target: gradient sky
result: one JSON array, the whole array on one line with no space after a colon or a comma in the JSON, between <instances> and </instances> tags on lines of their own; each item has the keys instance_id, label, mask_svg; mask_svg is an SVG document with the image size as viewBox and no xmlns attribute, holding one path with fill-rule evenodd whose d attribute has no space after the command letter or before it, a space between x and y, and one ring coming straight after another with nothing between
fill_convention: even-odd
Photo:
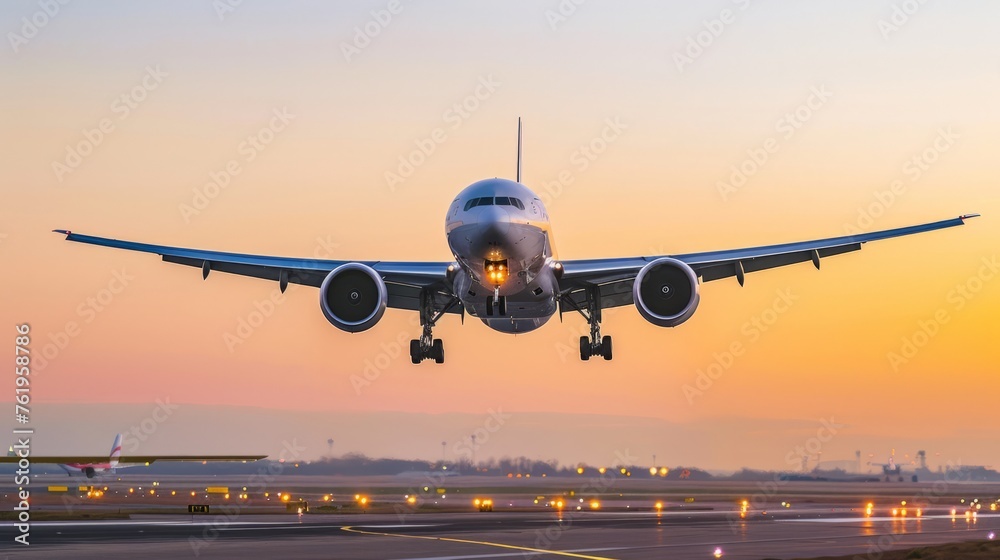
<instances>
[{"instance_id":1,"label":"gradient sky","mask_svg":"<svg viewBox=\"0 0 1000 560\"><path fill-rule=\"evenodd\" d=\"M202 411L149 439L146 452L279 451L282 439L300 433L322 455L327 431L341 451L438 459L442 439L454 444L482 425L491 408L537 420L476 452L599 462L621 448L671 464L700 461L705 468L786 467L786 453L808 442L825 418L844 426L822 449L824 460L925 449L940 460L1000 466L1000 349L1000 275L984 265L1000 257L997 149L1000 129L1000 4L966 1L927 3L891 30L894 2L587 2L559 21L559 2L403 2L385 26L371 22L389 2L245 2L220 15L217 2L73 2L48 19L36 2L4 2L0 14L8 45L1 50L3 113L0 259L4 263L3 324L31 323L38 352L75 322L79 330L33 378L39 452L104 450L115 432L141 422L163 398ZM324 321L314 288L292 288L242 344L229 348L224 340L277 288L273 283L215 273L204 283L198 270L162 263L154 256L66 243L51 228L154 243L264 254L366 259L447 260L443 214L457 191L479 178L513 175L516 117L524 118L524 182L547 200L561 259L662 254L812 239L983 213L964 227L869 245L860 252L824 260L822 273L805 264L750 275L743 289L732 279L704 284L699 312L678 329L657 329L628 307L606 312L603 330L615 339L615 361L580 363L576 347L585 321L571 314L527 335L509 336L449 316L434 331L447 342L447 364L411 366L404 345L419 333L414 314L392 310L369 332L347 335ZM385 176L438 127L447 137L403 182L390 187ZM771 138L779 146L739 189L722 197L719 185ZM251 160L240 144L269 124L275 111L294 115ZM194 215L182 211L234 159L240 171ZM584 168L578 151L601 134L610 118L626 129ZM924 321L933 333L905 363L891 362ZM132 278L100 311L87 307L123 273ZM283 429L242 433L235 419L270 418ZM721 376L692 397L700 373L716 362L727 364ZM378 34L349 57L344 52L366 25ZM81 145L87 155L70 171L53 169ZM111 125L91 149L86 136L104 120ZM783 313L771 312L781 291L796 299ZM756 317L776 319L764 332L745 326ZM356 382L371 364L379 376L358 390ZM476 109L456 120L452 107L465 103ZM332 427L298 426L290 419L322 423L328 416ZM891 201L879 194L896 183L903 189ZM735 343L744 352L730 361L724 354ZM119 98L132 92L143 99L130 106ZM419 415L420 430L398 425ZM13 382L0 399L12 408ZM34 33L23 18L45 21Z\"/></svg>"}]
</instances>

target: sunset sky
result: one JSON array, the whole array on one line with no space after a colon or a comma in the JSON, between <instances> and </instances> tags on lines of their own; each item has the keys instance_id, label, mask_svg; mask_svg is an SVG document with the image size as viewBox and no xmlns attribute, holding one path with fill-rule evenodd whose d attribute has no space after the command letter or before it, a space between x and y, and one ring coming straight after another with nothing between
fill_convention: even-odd
<instances>
[{"instance_id":1,"label":"sunset sky","mask_svg":"<svg viewBox=\"0 0 1000 560\"><path fill-rule=\"evenodd\" d=\"M598 463L622 450L674 466L789 468L785 455L806 443L827 420L843 427L821 448L824 460L928 451L931 461L1000 466L1000 170L1000 36L995 32L1000 4L968 1L928 2L907 15L901 1L758 2L754 0L590 2L278 2L73 2L46 15L41 2L3 2L0 14L8 44L3 50L0 238L7 359L13 360L14 324L30 322L36 354L51 345L32 375L37 452L103 452L117 432L139 424L165 399L182 407L142 444L149 453L231 451L276 453L294 436L310 445L308 456L347 452L436 459L481 427L494 410L511 416L476 456L516 455ZM157 256L68 243L52 229L169 245L273 255L372 260L449 260L443 214L458 191L479 178L514 176L516 118L524 119L524 182L546 201L562 259L680 253L837 236L982 213L963 227L870 244L861 251L825 260L820 273L808 264L751 274L742 289L733 278L701 285L701 306L690 321L672 330L652 326L630 306L606 312L602 330L615 341L615 360L580 362L576 344L586 322L570 313L525 336L497 334L475 319L444 318L434 333L446 341L447 364L410 365L405 344L419 334L415 313L390 310L372 330L351 336L326 323L314 288L293 287L273 304L274 283L164 264ZM611 124L621 131L599 153L583 153ZM249 330L239 328L259 307L270 310L262 324ZM438 130L430 155L411 155ZM13 381L0 398L12 410ZM698 378L714 364L717 379Z\"/></svg>"}]
</instances>

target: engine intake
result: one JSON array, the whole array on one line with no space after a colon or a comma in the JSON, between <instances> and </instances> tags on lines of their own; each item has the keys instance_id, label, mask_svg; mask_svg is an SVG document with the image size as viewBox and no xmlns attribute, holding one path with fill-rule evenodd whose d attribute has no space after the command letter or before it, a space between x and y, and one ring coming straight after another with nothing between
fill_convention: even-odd
<instances>
[{"instance_id":1,"label":"engine intake","mask_svg":"<svg viewBox=\"0 0 1000 560\"><path fill-rule=\"evenodd\" d=\"M656 260L643 267L637 275L633 285L633 300L641 316L655 325L663 327L674 327L686 321L693 315L700 301L699 285L697 276L692 268L685 263L673 258L665 257Z\"/></svg>"},{"instance_id":2,"label":"engine intake","mask_svg":"<svg viewBox=\"0 0 1000 560\"><path fill-rule=\"evenodd\" d=\"M331 271L324 280L320 288L320 303L322 311L329 322L341 330L354 333L366 330L374 326L382 317L387 306L387 289L385 283L379 274L369 266L359 263L346 263Z\"/></svg>"}]
</instances>

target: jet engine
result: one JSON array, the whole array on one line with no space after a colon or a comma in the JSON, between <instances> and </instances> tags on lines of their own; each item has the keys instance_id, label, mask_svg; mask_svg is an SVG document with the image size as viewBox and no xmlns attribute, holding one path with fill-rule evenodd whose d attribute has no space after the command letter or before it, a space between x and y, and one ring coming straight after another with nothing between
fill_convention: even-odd
<instances>
[{"instance_id":1,"label":"jet engine","mask_svg":"<svg viewBox=\"0 0 1000 560\"><path fill-rule=\"evenodd\" d=\"M379 274L369 266L359 263L346 263L331 271L324 280L320 288L320 306L327 320L341 330L354 333L369 329L381 319L387 306L387 289L385 283Z\"/></svg>"},{"instance_id":2,"label":"jet engine","mask_svg":"<svg viewBox=\"0 0 1000 560\"><path fill-rule=\"evenodd\" d=\"M633 300L641 316L655 325L663 327L674 327L686 321L693 315L700 301L699 285L697 276L692 268L685 263L674 258L664 257L649 263L640 270L633 284Z\"/></svg>"},{"instance_id":3,"label":"jet engine","mask_svg":"<svg viewBox=\"0 0 1000 560\"><path fill-rule=\"evenodd\" d=\"M89 467L89 466L84 468L84 472L87 478L94 478L96 475L96 471L94 467Z\"/></svg>"}]
</instances>

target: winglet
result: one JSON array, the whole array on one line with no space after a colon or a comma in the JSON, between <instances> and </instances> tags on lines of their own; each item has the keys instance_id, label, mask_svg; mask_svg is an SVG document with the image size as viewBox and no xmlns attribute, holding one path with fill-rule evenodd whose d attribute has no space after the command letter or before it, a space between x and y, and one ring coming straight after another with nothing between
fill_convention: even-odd
<instances>
[{"instance_id":1,"label":"winglet","mask_svg":"<svg viewBox=\"0 0 1000 560\"><path fill-rule=\"evenodd\" d=\"M960 216L959 215L959 219L964 221L968 219L974 218L981 217L981 215L977 213L973 213L975 214L968 214Z\"/></svg>"},{"instance_id":2,"label":"winglet","mask_svg":"<svg viewBox=\"0 0 1000 560\"><path fill-rule=\"evenodd\" d=\"M66 235L70 235L72 232L69 230L55 229L51 231L57 233L58 233Z\"/></svg>"},{"instance_id":3,"label":"winglet","mask_svg":"<svg viewBox=\"0 0 1000 560\"><path fill-rule=\"evenodd\" d=\"M519 117L518 121L517 154L517 159L516 180L519 184L521 182L522 160L522 134L521 117Z\"/></svg>"}]
</instances>

